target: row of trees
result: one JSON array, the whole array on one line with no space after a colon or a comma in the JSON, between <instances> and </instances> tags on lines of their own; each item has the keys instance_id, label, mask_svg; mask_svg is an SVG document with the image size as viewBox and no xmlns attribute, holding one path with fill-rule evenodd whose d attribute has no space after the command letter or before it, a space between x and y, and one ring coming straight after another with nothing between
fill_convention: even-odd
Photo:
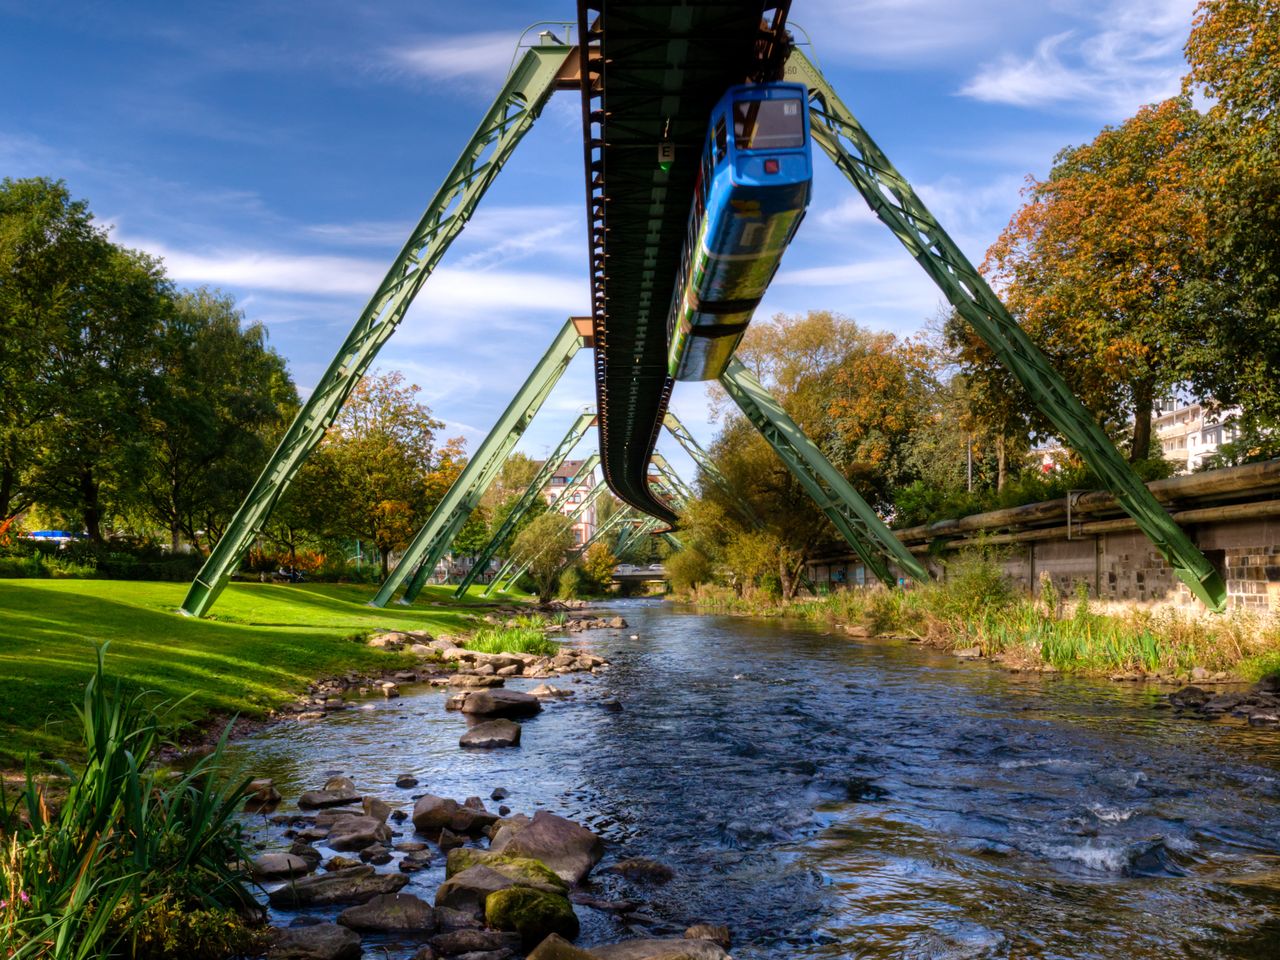
<instances>
[{"instance_id":1,"label":"row of trees","mask_svg":"<svg viewBox=\"0 0 1280 960\"><path fill-rule=\"evenodd\" d=\"M85 534L94 543L163 539L174 550L187 543L206 551L220 536L300 404L283 358L268 345L264 326L246 321L231 298L210 290L179 290L166 276L160 260L116 244L64 183L38 178L0 181L0 406L0 525L20 515ZM294 557L302 550L343 554L354 541L364 542L380 557L384 575L390 553L405 546L466 463L461 439L440 440L442 425L418 399L419 389L396 372L362 379L321 446L280 502L264 534ZM458 540L461 548L475 547L487 537L486 512L480 510Z\"/></svg>"},{"instance_id":2,"label":"row of trees","mask_svg":"<svg viewBox=\"0 0 1280 960\"><path fill-rule=\"evenodd\" d=\"M1197 9L1186 51L1189 68L1180 96L1148 106L1086 144L1061 151L1045 181L1030 180L1023 204L987 254L985 271L1019 321L1147 480L1169 472L1151 438L1154 402L1180 392L1204 397L1210 407L1232 408L1245 438L1218 461L1280 455L1280 59L1280 4L1272 0L1204 0ZM1054 439L1050 426L1014 379L959 317L945 314L913 340L872 332L837 314L815 313L754 323L738 353L869 502L900 525L1059 495L1062 489L1094 486L1096 480L1068 453L1063 471L1044 476L1029 450ZM730 412L712 451L735 491L731 497L707 483L685 522L687 549L667 562L680 586L722 575L739 587L754 585L792 593L805 560L843 547L831 527L754 429L742 417Z\"/></svg>"}]
</instances>

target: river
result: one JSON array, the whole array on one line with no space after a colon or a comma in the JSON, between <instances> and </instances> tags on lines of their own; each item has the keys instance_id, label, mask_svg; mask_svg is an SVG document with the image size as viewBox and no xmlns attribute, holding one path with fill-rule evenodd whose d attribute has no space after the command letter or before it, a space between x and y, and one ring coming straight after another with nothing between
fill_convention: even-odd
<instances>
[{"instance_id":1,"label":"river","mask_svg":"<svg viewBox=\"0 0 1280 960\"><path fill-rule=\"evenodd\" d=\"M521 748L489 752L458 749L464 719L443 709L444 694L426 689L312 724L279 724L241 740L232 752L255 775L273 776L288 800L341 772L368 792L409 809L415 792L462 798L505 787L513 811L550 810L589 825L608 841L606 861L639 856L663 861L677 872L666 885L643 886L598 871L590 882L597 896L643 898L647 906L629 919L579 906L584 945L682 929L693 922L727 923L733 931L735 960L844 958L1280 958L1280 734L1184 718L1157 708L1159 694L1138 686L1005 672L896 641L853 641L808 624L698 615L653 601L622 602L607 608L628 618L629 630L588 632L565 641L608 657L613 666L598 675L552 681L577 693L526 722ZM440 859L404 888L430 901L444 874ZM254 834L278 848L278 829L254 817ZM393 786L403 772L422 780L414 791ZM387 943L389 957L411 957L410 945Z\"/></svg>"}]
</instances>

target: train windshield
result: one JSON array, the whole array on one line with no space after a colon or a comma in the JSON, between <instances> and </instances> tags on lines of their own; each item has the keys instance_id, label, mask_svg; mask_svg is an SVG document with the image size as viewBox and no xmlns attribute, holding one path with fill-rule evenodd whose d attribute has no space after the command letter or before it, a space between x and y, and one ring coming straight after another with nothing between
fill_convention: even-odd
<instances>
[{"instance_id":1,"label":"train windshield","mask_svg":"<svg viewBox=\"0 0 1280 960\"><path fill-rule=\"evenodd\" d=\"M803 102L798 98L735 101L733 108L735 141L737 148L746 150L798 148L804 146Z\"/></svg>"}]
</instances>

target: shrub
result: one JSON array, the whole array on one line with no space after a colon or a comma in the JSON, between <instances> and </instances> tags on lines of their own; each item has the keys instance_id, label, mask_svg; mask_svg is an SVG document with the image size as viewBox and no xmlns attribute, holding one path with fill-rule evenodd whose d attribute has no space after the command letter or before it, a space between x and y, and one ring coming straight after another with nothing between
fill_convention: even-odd
<instances>
[{"instance_id":1,"label":"shrub","mask_svg":"<svg viewBox=\"0 0 1280 960\"><path fill-rule=\"evenodd\" d=\"M109 955L118 945L138 932L138 922L159 903L172 906L171 932L176 938L183 923L204 923L206 910L240 914L257 910L236 865L245 859L234 817L248 782L229 780L221 769L226 733L213 752L173 780L152 765L167 707L144 694L124 695L119 684L109 689L104 676L104 648L99 648L97 670L85 688L83 707L78 710L86 760L80 772L59 764L68 782L66 797L54 811L29 762L25 788L18 799L26 818L19 820L17 807L0 811L8 830L0 873L0 942L10 946L9 959L72 960Z\"/></svg>"}]
</instances>

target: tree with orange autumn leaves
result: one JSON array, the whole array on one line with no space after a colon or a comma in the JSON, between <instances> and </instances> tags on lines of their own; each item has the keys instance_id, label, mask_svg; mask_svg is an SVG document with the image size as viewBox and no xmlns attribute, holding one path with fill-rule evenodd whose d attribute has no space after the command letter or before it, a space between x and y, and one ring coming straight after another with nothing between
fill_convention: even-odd
<instances>
[{"instance_id":1,"label":"tree with orange autumn leaves","mask_svg":"<svg viewBox=\"0 0 1280 960\"><path fill-rule=\"evenodd\" d=\"M1091 411L1113 431L1132 421L1128 447L1131 462L1149 457L1153 404L1185 379L1181 338L1192 310L1188 282L1202 274L1207 222L1204 200L1193 187L1203 119L1186 98L1175 98L1141 109L1135 117L1116 127L1104 129L1091 143L1061 151L1047 180L1030 182L1026 192L1028 199L987 254L986 270L1012 313ZM1008 375L984 344L954 322L950 329L972 381L997 392L1017 394ZM1044 420L1036 416L1031 425L1043 428ZM1013 405L1033 409L1029 401Z\"/></svg>"}]
</instances>

